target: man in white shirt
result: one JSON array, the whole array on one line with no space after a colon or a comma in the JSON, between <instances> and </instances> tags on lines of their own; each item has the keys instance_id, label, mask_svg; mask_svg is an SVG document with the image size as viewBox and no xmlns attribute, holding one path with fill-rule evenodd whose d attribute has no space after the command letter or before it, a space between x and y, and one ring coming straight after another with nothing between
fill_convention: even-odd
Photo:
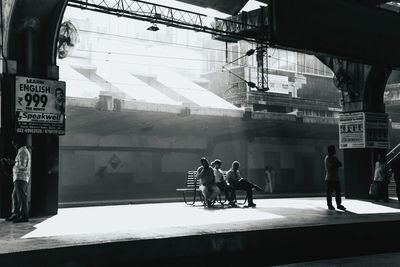
<instances>
[{"instance_id":1,"label":"man in white shirt","mask_svg":"<svg viewBox=\"0 0 400 267\"><path fill-rule=\"evenodd\" d=\"M257 185L250 182L246 179L242 177L241 176L239 170L240 163L238 161L234 161L231 168L227 173L226 178L228 182L234 189L235 190L243 190L247 192L248 206L246 207L255 207L256 205L253 201L253 191L252 193L253 188L257 190L258 191L262 191L262 189Z\"/></svg>"},{"instance_id":2,"label":"man in white shirt","mask_svg":"<svg viewBox=\"0 0 400 267\"><path fill-rule=\"evenodd\" d=\"M235 202L234 201L233 192L234 194L233 189L232 187L228 185L223 176L223 172L221 170L222 161L218 159L215 159L211 165L214 165L214 174L216 183L219 189L224 192L225 196L229 203L228 204L233 207L237 206Z\"/></svg>"},{"instance_id":3,"label":"man in white shirt","mask_svg":"<svg viewBox=\"0 0 400 267\"><path fill-rule=\"evenodd\" d=\"M15 160L8 159L4 159L8 164L13 165L13 180L14 186L12 194L12 213L10 217L6 218L6 221L21 222L29 222L28 199L28 184L30 179L31 173L31 155L29 151L22 140L22 137L17 137L12 142L13 146L18 150Z\"/></svg>"}]
</instances>

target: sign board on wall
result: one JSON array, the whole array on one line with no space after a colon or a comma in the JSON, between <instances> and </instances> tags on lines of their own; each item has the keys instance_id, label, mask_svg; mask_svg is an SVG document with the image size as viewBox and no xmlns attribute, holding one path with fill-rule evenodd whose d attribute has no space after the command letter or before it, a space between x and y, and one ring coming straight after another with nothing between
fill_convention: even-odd
<instances>
[{"instance_id":1,"label":"sign board on wall","mask_svg":"<svg viewBox=\"0 0 400 267\"><path fill-rule=\"evenodd\" d=\"M16 125L16 133L49 134L61 135L65 134L65 101L66 97L65 92L65 82L59 81L39 79L35 78L16 76L15 99Z\"/></svg>"},{"instance_id":2,"label":"sign board on wall","mask_svg":"<svg viewBox=\"0 0 400 267\"><path fill-rule=\"evenodd\" d=\"M339 145L340 149L351 148L365 148L365 121L364 119L365 115L362 111L357 113L348 113L340 114L339 121Z\"/></svg>"},{"instance_id":3,"label":"sign board on wall","mask_svg":"<svg viewBox=\"0 0 400 267\"><path fill-rule=\"evenodd\" d=\"M365 119L366 131L366 147L375 148L381 148L386 149L390 148L389 131L389 119L388 114L384 113L366 113Z\"/></svg>"},{"instance_id":4,"label":"sign board on wall","mask_svg":"<svg viewBox=\"0 0 400 267\"><path fill-rule=\"evenodd\" d=\"M388 114L382 113L371 113L357 112L355 113L346 113L340 114L339 121L339 145L341 149L354 148L379 148L386 149L390 147L389 134L389 123Z\"/></svg>"}]
</instances>

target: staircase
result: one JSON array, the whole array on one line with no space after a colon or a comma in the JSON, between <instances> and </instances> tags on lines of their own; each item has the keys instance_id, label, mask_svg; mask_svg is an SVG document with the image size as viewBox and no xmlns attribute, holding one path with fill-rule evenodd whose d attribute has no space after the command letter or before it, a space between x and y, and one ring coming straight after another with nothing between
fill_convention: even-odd
<instances>
[{"instance_id":1,"label":"staircase","mask_svg":"<svg viewBox=\"0 0 400 267\"><path fill-rule=\"evenodd\" d=\"M392 150L387 153L387 164L389 164L399 156L400 156L400 144L397 144ZM389 193L389 197L397 197L396 192L396 185L392 175L390 178L390 182L388 186Z\"/></svg>"}]
</instances>

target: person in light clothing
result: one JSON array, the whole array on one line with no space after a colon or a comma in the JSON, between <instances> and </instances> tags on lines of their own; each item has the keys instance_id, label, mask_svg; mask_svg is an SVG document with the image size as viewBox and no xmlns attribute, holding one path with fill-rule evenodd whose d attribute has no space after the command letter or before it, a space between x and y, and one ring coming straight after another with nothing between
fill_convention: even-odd
<instances>
[{"instance_id":1,"label":"person in light clothing","mask_svg":"<svg viewBox=\"0 0 400 267\"><path fill-rule=\"evenodd\" d=\"M204 157L202 157L200 161L202 165L197 170L197 174L196 179L200 179L200 184L199 188L205 198L207 207L211 207L213 202L216 198L220 192L220 191L215 181L214 171L209 164L208 160Z\"/></svg>"},{"instance_id":2,"label":"person in light clothing","mask_svg":"<svg viewBox=\"0 0 400 267\"><path fill-rule=\"evenodd\" d=\"M273 175L275 175L275 173L272 168L272 165L271 167L267 166L265 166L265 172L264 170L265 176L264 175L265 181L265 186L264 191L267 193L272 193L273 191Z\"/></svg>"},{"instance_id":3,"label":"person in light clothing","mask_svg":"<svg viewBox=\"0 0 400 267\"><path fill-rule=\"evenodd\" d=\"M213 166L215 179L217 185L220 190L220 191L224 192L225 196L228 201L228 205L229 205L233 207L237 206L235 202L234 203L233 189L230 185L229 186L223 176L223 172L221 170L222 161L218 159L216 159L212 162L211 166Z\"/></svg>"},{"instance_id":4,"label":"person in light clothing","mask_svg":"<svg viewBox=\"0 0 400 267\"><path fill-rule=\"evenodd\" d=\"M26 143L22 141L22 137L19 136L12 141L13 146L18 150L15 160L7 159L3 159L7 163L13 166L13 179L14 187L12 193L12 213L10 217L6 218L6 221L21 222L29 222L28 197L28 184L30 180L31 174L31 155L25 144Z\"/></svg>"},{"instance_id":5,"label":"person in light clothing","mask_svg":"<svg viewBox=\"0 0 400 267\"><path fill-rule=\"evenodd\" d=\"M375 165L374 177L374 181L377 185L378 191L374 198L375 201L379 201L381 199L386 202L388 202L389 198L388 197L388 185L389 179L387 169L386 158L380 154L378 154L377 157L377 161Z\"/></svg>"}]
</instances>

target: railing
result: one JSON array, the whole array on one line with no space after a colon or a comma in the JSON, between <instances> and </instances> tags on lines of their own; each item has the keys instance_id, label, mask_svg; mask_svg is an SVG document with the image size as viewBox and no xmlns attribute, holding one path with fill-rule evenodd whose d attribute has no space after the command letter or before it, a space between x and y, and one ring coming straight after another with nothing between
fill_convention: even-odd
<instances>
[{"instance_id":1,"label":"railing","mask_svg":"<svg viewBox=\"0 0 400 267\"><path fill-rule=\"evenodd\" d=\"M394 160L400 155L400 143L390 151L388 152L386 156L387 156L387 164L389 164Z\"/></svg>"}]
</instances>

